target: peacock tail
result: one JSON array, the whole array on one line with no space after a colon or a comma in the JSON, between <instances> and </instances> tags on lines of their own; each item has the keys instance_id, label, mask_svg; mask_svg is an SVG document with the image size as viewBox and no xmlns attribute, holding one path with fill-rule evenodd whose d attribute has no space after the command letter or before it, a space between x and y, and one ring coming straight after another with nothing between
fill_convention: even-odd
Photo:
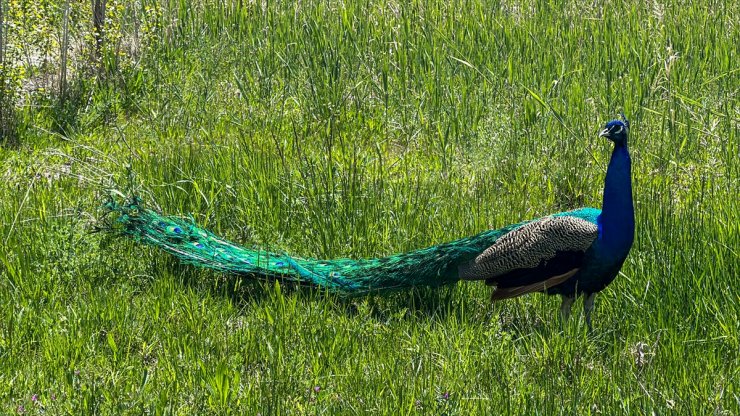
<instances>
[{"instance_id":1,"label":"peacock tail","mask_svg":"<svg viewBox=\"0 0 740 416\"><path fill-rule=\"evenodd\" d=\"M105 204L105 210L118 215L112 226L121 233L138 241L161 249L177 257L185 263L229 273L258 278L281 279L324 288L329 291L345 295L354 295L420 286L439 286L454 283L460 280L458 267L471 261L504 235L530 222L526 221L435 246L375 259L340 259L326 260L296 257L283 253L245 247L222 238L191 222L177 217L161 215L143 206L137 197L122 204L112 200ZM595 223L600 210L586 208L554 215L575 216Z\"/></svg>"}]
</instances>

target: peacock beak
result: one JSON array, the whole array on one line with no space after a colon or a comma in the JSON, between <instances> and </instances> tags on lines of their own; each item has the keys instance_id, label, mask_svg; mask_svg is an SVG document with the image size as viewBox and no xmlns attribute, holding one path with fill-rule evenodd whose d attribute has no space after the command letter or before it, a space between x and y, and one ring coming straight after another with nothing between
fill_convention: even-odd
<instances>
[{"instance_id":1,"label":"peacock beak","mask_svg":"<svg viewBox=\"0 0 740 416\"><path fill-rule=\"evenodd\" d=\"M611 132L610 132L609 128L605 128L599 133L599 137L604 137L608 138L611 136Z\"/></svg>"}]
</instances>

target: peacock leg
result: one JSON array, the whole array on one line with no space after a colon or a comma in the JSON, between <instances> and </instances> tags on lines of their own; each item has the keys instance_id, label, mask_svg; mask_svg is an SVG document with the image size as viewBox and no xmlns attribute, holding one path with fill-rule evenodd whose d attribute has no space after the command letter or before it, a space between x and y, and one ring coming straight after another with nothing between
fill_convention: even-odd
<instances>
[{"instance_id":1,"label":"peacock leg","mask_svg":"<svg viewBox=\"0 0 740 416\"><path fill-rule=\"evenodd\" d=\"M590 293L584 301L584 309L586 322L588 327L589 331L592 331L591 315L594 308L594 304L596 293Z\"/></svg>"},{"instance_id":2,"label":"peacock leg","mask_svg":"<svg viewBox=\"0 0 740 416\"><path fill-rule=\"evenodd\" d=\"M567 321L569 317L571 312L572 306L575 300L575 296L562 296L562 303L560 309L561 316L563 321Z\"/></svg>"}]
</instances>

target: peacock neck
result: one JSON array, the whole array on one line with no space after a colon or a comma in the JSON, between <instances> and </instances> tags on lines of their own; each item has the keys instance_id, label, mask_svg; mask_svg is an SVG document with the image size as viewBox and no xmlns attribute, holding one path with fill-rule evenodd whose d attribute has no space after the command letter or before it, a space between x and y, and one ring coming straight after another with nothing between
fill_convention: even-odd
<instances>
[{"instance_id":1,"label":"peacock neck","mask_svg":"<svg viewBox=\"0 0 740 416\"><path fill-rule=\"evenodd\" d=\"M633 242L635 225L631 178L631 160L626 143L617 143L613 150L606 174L603 198L602 212L599 218L599 237L603 245L607 246L612 252L626 255Z\"/></svg>"}]
</instances>

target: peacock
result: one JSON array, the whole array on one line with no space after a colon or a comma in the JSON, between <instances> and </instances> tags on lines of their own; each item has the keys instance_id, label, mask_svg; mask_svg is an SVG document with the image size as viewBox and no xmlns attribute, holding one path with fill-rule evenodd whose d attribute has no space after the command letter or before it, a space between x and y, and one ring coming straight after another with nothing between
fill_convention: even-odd
<instances>
[{"instance_id":1,"label":"peacock","mask_svg":"<svg viewBox=\"0 0 740 416\"><path fill-rule=\"evenodd\" d=\"M332 292L350 296L421 286L438 286L452 284L461 280L481 280L494 288L491 299L497 301L536 292L562 296L560 312L567 319L576 298L583 294L585 319L590 329L595 295L613 281L626 259L633 243L635 226L631 179L631 160L627 144L629 123L623 114L620 119L609 121L598 135L613 142L613 149L605 178L602 209L581 208L482 232L473 236L409 252L373 259L340 259L326 260L295 257L284 253L243 247L181 218L161 215L145 207L138 197L127 198L122 203L110 198L104 208L115 215L110 223L116 232L164 250L186 263L250 277L285 280L316 286Z\"/></svg>"}]
</instances>

